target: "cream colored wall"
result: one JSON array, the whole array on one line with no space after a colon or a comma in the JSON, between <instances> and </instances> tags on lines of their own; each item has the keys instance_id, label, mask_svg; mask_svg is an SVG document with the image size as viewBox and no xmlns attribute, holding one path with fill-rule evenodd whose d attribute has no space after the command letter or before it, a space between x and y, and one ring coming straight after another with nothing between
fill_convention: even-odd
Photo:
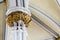
<instances>
[{"instance_id":1,"label":"cream colored wall","mask_svg":"<svg viewBox=\"0 0 60 40\"><path fill-rule=\"evenodd\" d=\"M5 10L5 6L2 4L0 4L0 40L3 40L4 36L4 23L5 19L4 21Z\"/></svg>"},{"instance_id":2,"label":"cream colored wall","mask_svg":"<svg viewBox=\"0 0 60 40\"><path fill-rule=\"evenodd\" d=\"M30 3L41 9L54 18L58 21L60 22L60 16L59 18L60 14L60 10L55 2L57 1L54 0L30 0Z\"/></svg>"}]
</instances>

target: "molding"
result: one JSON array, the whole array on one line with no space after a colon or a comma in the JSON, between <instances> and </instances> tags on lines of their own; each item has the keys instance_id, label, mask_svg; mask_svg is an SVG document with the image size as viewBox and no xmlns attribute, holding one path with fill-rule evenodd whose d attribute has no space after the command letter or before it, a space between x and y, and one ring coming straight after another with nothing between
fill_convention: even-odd
<instances>
[{"instance_id":1,"label":"molding","mask_svg":"<svg viewBox=\"0 0 60 40\"><path fill-rule=\"evenodd\" d=\"M57 33L47 25L42 21L33 14L32 13L32 18L41 25L43 26L41 27L49 33L53 35L52 36L56 37L57 39L59 36L59 34Z\"/></svg>"},{"instance_id":2,"label":"molding","mask_svg":"<svg viewBox=\"0 0 60 40\"><path fill-rule=\"evenodd\" d=\"M56 0L55 1L55 2L60 9L60 5L58 1Z\"/></svg>"},{"instance_id":3,"label":"molding","mask_svg":"<svg viewBox=\"0 0 60 40\"><path fill-rule=\"evenodd\" d=\"M60 27L60 23L58 22L53 18L49 15L47 14L42 10L38 8L33 5L29 4L31 5L28 6L37 12L44 17L48 19L49 19L49 21L53 23L59 30Z\"/></svg>"}]
</instances>

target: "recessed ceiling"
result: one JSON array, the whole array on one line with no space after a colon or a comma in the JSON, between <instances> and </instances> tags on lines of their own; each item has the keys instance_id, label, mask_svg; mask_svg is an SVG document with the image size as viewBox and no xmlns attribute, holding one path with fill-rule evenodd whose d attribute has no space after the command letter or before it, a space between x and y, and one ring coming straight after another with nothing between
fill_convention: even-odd
<instances>
[{"instance_id":1,"label":"recessed ceiling","mask_svg":"<svg viewBox=\"0 0 60 40\"><path fill-rule=\"evenodd\" d=\"M49 15L56 20L56 21L60 23L60 10L58 6L57 5L54 0L29 0L29 3L44 11L45 13ZM43 29L41 25L38 24L40 23L38 23L33 19L31 23L30 22L30 26L27 28L28 34L28 40L43 40L48 38L52 38L52 35L47 32L47 31ZM3 36L4 32L4 24L5 26L4 22L5 20L4 19L5 15L4 17L6 11L5 8L6 7L2 4L0 4L0 39L2 40L4 38L1 38L5 36ZM49 20L45 19L46 18L38 14L38 12L36 12L32 9L30 9L33 14L40 19L46 24L49 26L58 33L60 34L60 30L53 25ZM0 0L0 1L1 1L2 0ZM33 24L33 25L32 26L32 24ZM59 31L58 32L58 30L59 30Z\"/></svg>"}]
</instances>

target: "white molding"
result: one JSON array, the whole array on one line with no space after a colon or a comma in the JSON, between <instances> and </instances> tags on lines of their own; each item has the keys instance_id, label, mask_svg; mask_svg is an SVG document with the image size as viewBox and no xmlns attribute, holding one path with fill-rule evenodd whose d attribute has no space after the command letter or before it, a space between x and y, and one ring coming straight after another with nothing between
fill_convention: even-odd
<instances>
[{"instance_id":1,"label":"white molding","mask_svg":"<svg viewBox=\"0 0 60 40\"><path fill-rule=\"evenodd\" d=\"M60 9L60 5L58 1L56 0L55 1L55 2Z\"/></svg>"}]
</instances>

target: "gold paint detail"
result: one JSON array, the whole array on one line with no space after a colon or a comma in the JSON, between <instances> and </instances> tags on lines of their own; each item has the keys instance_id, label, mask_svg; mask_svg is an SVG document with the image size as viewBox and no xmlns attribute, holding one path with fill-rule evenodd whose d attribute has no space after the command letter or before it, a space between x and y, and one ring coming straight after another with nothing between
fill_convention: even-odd
<instances>
[{"instance_id":1,"label":"gold paint detail","mask_svg":"<svg viewBox=\"0 0 60 40\"><path fill-rule=\"evenodd\" d=\"M12 27L14 22L19 22L17 21L22 20L25 24L27 28L31 20L31 17L25 13L20 11L16 11L18 12L13 12L9 14L6 18L6 23L11 27Z\"/></svg>"},{"instance_id":2,"label":"gold paint detail","mask_svg":"<svg viewBox=\"0 0 60 40\"><path fill-rule=\"evenodd\" d=\"M57 38L56 39L56 40L60 40L60 37L59 37Z\"/></svg>"},{"instance_id":3,"label":"gold paint detail","mask_svg":"<svg viewBox=\"0 0 60 40\"><path fill-rule=\"evenodd\" d=\"M4 4L7 8L8 5L7 0L4 0Z\"/></svg>"}]
</instances>

